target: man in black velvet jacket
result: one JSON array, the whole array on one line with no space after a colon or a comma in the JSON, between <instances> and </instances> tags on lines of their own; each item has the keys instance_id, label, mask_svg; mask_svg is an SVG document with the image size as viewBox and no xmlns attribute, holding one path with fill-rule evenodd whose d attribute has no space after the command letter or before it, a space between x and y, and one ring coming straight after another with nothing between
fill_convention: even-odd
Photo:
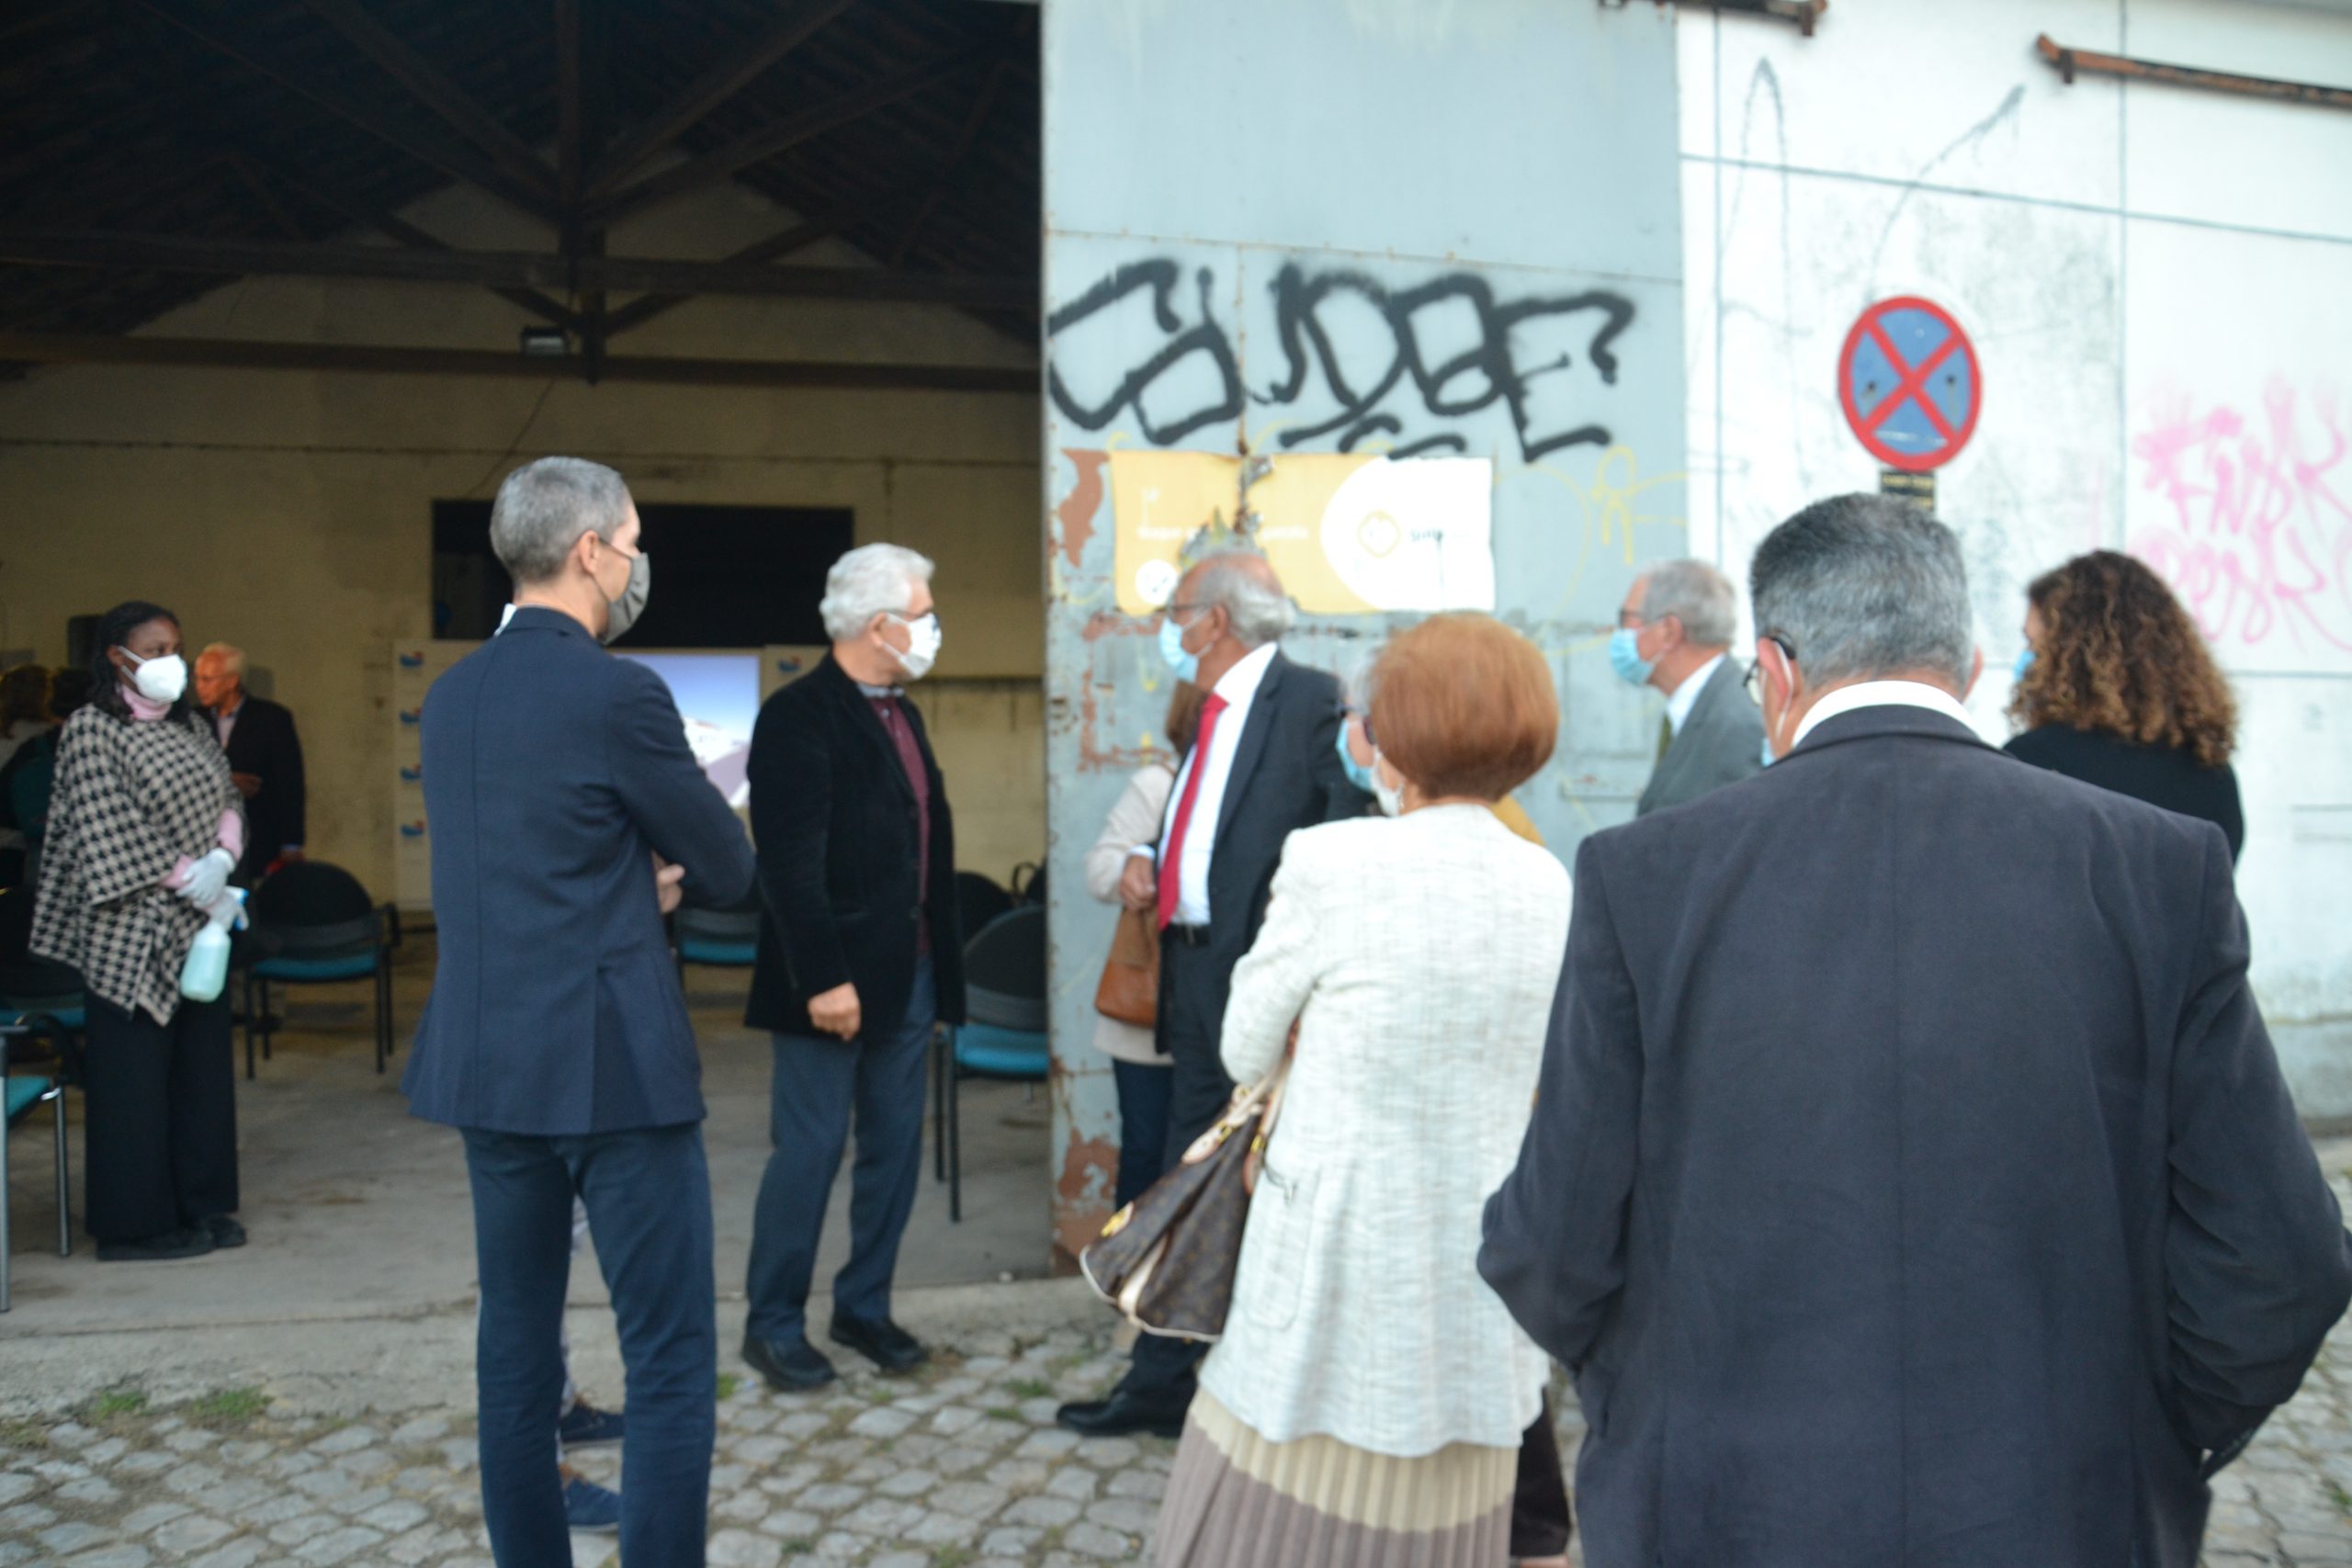
<instances>
[{"instance_id":1,"label":"man in black velvet jacket","mask_svg":"<svg viewBox=\"0 0 2352 1568\"><path fill-rule=\"evenodd\" d=\"M769 699L757 720L749 764L751 808L765 913L746 1023L773 1033L772 1155L758 1194L749 1274L745 1359L779 1389L815 1388L836 1374L806 1336L806 1307L827 1199L855 1119L851 1257L833 1281L831 1337L894 1371L918 1365L927 1353L889 1318L891 1275L919 1182L928 1043L935 1023L962 1021L964 997L951 809L920 715L901 688L928 671L941 642L926 558L895 546L876 543L849 552L830 571L822 611L833 647L818 667Z\"/></svg>"}]
</instances>

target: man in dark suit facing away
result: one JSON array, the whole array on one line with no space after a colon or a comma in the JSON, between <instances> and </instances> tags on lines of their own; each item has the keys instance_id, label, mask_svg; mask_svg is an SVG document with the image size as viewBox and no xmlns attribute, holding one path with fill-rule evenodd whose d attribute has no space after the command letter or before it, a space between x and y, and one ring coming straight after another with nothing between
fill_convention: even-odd
<instances>
[{"instance_id":1,"label":"man in dark suit facing away","mask_svg":"<svg viewBox=\"0 0 2352 1568\"><path fill-rule=\"evenodd\" d=\"M252 695L245 688L246 657L241 649L218 641L207 647L195 661L193 679L196 693L228 758L234 784L245 799L249 831L238 877L247 885L256 881L276 863L300 855L306 836L306 785L302 753L292 714L282 705Z\"/></svg>"},{"instance_id":2,"label":"man in dark suit facing away","mask_svg":"<svg viewBox=\"0 0 2352 1568\"><path fill-rule=\"evenodd\" d=\"M1285 840L1296 829L1364 813L1370 799L1348 782L1338 747L1341 691L1332 675L1289 662L1277 646L1295 620L1293 607L1269 561L1253 550L1233 549L1205 556L1179 581L1164 615L1159 647L1170 672L1206 693L1196 738L1179 770L1159 840L1134 852L1121 891L1128 908L1155 910L1162 942L1156 1041L1173 1068L1167 1160L1170 1167L1223 1111L1234 1086L1221 1066L1219 1039L1233 969L1256 939ZM1201 1346L1148 1335L1137 1341L1129 1371L1105 1400L1067 1404L1057 1413L1060 1425L1091 1437L1146 1431L1176 1437L1193 1393Z\"/></svg>"},{"instance_id":3,"label":"man in dark suit facing away","mask_svg":"<svg viewBox=\"0 0 2352 1568\"><path fill-rule=\"evenodd\" d=\"M2208 1478L2295 1389L2352 1291L2346 1232L2286 1092L2246 977L2247 939L2220 830L2018 762L1978 740L1959 703L1979 671L1961 553L1951 532L1901 501L1850 495L1807 507L1764 540L1751 567L1764 724L1780 760L1758 778L1588 839L1536 1111L1518 1167L1487 1205L1480 1269L1532 1336L1572 1368L1588 1424L1576 1487L1590 1568L2193 1568L2205 1520Z\"/></svg>"},{"instance_id":4,"label":"man in dark suit facing away","mask_svg":"<svg viewBox=\"0 0 2352 1568\"><path fill-rule=\"evenodd\" d=\"M717 1379L712 1224L696 1048L662 918L682 897L720 907L749 896L755 865L741 826L695 763L668 687L647 667L603 652L642 608L650 575L636 510L617 473L579 459L548 457L510 474L492 505L492 545L516 583L514 605L500 633L436 682L423 709L422 747L438 940L438 971L403 1086L414 1114L461 1129L472 1188L481 1296L477 1368L484 1517L500 1568L539 1568L571 1562L556 1440L565 1373L559 1347L576 1195L584 1201L616 1317L628 1389L619 1545L631 1568L702 1564Z\"/></svg>"},{"instance_id":5,"label":"man in dark suit facing away","mask_svg":"<svg viewBox=\"0 0 2352 1568\"><path fill-rule=\"evenodd\" d=\"M767 699L755 727L748 773L765 914L746 1023L772 1032L772 1153L759 1190L748 1272L745 1360L778 1389L812 1389L835 1377L833 1364L807 1339L806 1309L827 1201L854 1122L850 1257L833 1281L830 1337L894 1372L918 1366L928 1354L891 1316L891 1287L899 1248L919 1185L928 1044L935 1024L964 1020L964 991L952 812L921 716L902 687L928 673L943 642L928 558L901 547L876 542L848 552L830 570L820 611L833 645L817 668Z\"/></svg>"}]
</instances>

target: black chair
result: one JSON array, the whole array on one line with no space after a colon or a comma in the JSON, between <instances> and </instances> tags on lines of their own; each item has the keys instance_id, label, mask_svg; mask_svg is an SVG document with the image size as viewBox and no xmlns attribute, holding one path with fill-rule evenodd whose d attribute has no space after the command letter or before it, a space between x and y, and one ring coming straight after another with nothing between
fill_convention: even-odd
<instances>
[{"instance_id":1,"label":"black chair","mask_svg":"<svg viewBox=\"0 0 2352 1568\"><path fill-rule=\"evenodd\" d=\"M251 926L241 944L248 1078L254 1077L254 1040L259 1035L263 1059L269 1059L271 1036L281 1021L268 1011L270 986L334 983L370 977L374 980L375 1066L380 1076L392 1047L390 954L401 939L397 908L375 904L363 886L348 871L323 862L296 861L282 866L261 882L246 904Z\"/></svg>"},{"instance_id":2,"label":"black chair","mask_svg":"<svg viewBox=\"0 0 2352 1568\"><path fill-rule=\"evenodd\" d=\"M8 1225L7 1133L41 1103L51 1105L54 1122L55 1190L59 1256L72 1255L69 1139L64 1092L77 1084L86 1019L82 977L71 967L32 955L28 942L35 894L28 887L0 890L0 1313L9 1307L8 1257L11 1241Z\"/></svg>"},{"instance_id":3,"label":"black chair","mask_svg":"<svg viewBox=\"0 0 2352 1568\"><path fill-rule=\"evenodd\" d=\"M757 891L740 904L722 909L683 906L672 917L672 939L682 987L687 964L740 968L752 967L757 962L762 908Z\"/></svg>"},{"instance_id":4,"label":"black chair","mask_svg":"<svg viewBox=\"0 0 2352 1568\"><path fill-rule=\"evenodd\" d=\"M967 942L999 918L1014 908L1014 897L983 874L959 870L954 878L959 919L959 929Z\"/></svg>"},{"instance_id":5,"label":"black chair","mask_svg":"<svg viewBox=\"0 0 2352 1568\"><path fill-rule=\"evenodd\" d=\"M1000 916L967 942L965 958L967 1021L933 1038L933 1074L940 1131L936 1145L950 1188L951 1222L960 1223L960 1082L971 1077L1036 1084L1046 1080L1051 1064L1047 1029L1046 910L1040 906L1024 906Z\"/></svg>"},{"instance_id":6,"label":"black chair","mask_svg":"<svg viewBox=\"0 0 2352 1568\"><path fill-rule=\"evenodd\" d=\"M1043 906L1046 901L1046 867L1042 863L1023 862L1016 865L1012 877L1013 897L1016 904Z\"/></svg>"}]
</instances>

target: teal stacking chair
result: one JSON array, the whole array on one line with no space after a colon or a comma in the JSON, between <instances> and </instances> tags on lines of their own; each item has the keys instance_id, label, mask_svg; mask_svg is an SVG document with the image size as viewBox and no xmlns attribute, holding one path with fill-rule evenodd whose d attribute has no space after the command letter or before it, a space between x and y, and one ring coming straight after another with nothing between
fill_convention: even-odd
<instances>
[{"instance_id":1,"label":"teal stacking chair","mask_svg":"<svg viewBox=\"0 0 2352 1568\"><path fill-rule=\"evenodd\" d=\"M250 927L240 944L248 1079L255 1075L254 1048L258 1037L262 1059L270 1059L270 1039L281 1021L269 1011L271 987L373 979L374 988L375 1069L380 1076L392 1047L391 954L401 940L397 907L375 904L363 886L348 871L322 862L299 861L285 864L264 880L247 902Z\"/></svg>"},{"instance_id":2,"label":"teal stacking chair","mask_svg":"<svg viewBox=\"0 0 2352 1568\"><path fill-rule=\"evenodd\" d=\"M934 1045L933 1077L938 1102L939 1139L944 1146L952 1222L960 1223L960 1083L975 1077L1039 1084L1049 1077L1050 1054L1047 1032L1046 909L1030 904L998 917L967 941L965 951L967 1022L946 1029Z\"/></svg>"},{"instance_id":3,"label":"teal stacking chair","mask_svg":"<svg viewBox=\"0 0 2352 1568\"><path fill-rule=\"evenodd\" d=\"M737 907L722 909L681 907L673 917L672 938L682 986L687 964L745 969L756 964L761 929L761 909L757 893Z\"/></svg>"},{"instance_id":4,"label":"teal stacking chair","mask_svg":"<svg viewBox=\"0 0 2352 1568\"><path fill-rule=\"evenodd\" d=\"M74 1082L86 1021L82 977L69 967L33 956L28 951L33 890L21 887L0 891L0 1313L9 1309L8 1134L45 1102L53 1112L56 1206L59 1256L70 1256L72 1245L69 1140L64 1091ZM19 1072L20 1042L46 1045L46 1072Z\"/></svg>"}]
</instances>

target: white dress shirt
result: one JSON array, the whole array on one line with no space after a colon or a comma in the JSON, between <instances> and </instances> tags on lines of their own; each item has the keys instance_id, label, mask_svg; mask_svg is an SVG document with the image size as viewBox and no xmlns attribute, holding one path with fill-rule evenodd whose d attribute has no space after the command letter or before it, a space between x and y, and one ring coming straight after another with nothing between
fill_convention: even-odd
<instances>
[{"instance_id":1,"label":"white dress shirt","mask_svg":"<svg viewBox=\"0 0 2352 1568\"><path fill-rule=\"evenodd\" d=\"M218 740L224 750L229 743L239 714L246 699L241 689L236 706L215 715L214 723Z\"/></svg>"},{"instance_id":2,"label":"white dress shirt","mask_svg":"<svg viewBox=\"0 0 2352 1568\"><path fill-rule=\"evenodd\" d=\"M1249 653L1218 681L1212 692L1227 705L1217 717L1207 746L1195 746L1175 780L1170 802L1182 803L1193 769L1201 769L1200 787L1193 804L1182 855L1174 923L1203 926L1210 923L1209 873L1219 822L1238 747L1256 695L1277 649L1270 643ZM1167 840L1173 829L1177 806L1172 804L1162 825L1156 858L1165 874Z\"/></svg>"},{"instance_id":3,"label":"white dress shirt","mask_svg":"<svg viewBox=\"0 0 2352 1568\"><path fill-rule=\"evenodd\" d=\"M1679 736L1706 685L1727 655L1719 653L1692 672L1668 697L1667 716L1673 733Z\"/></svg>"},{"instance_id":4,"label":"white dress shirt","mask_svg":"<svg viewBox=\"0 0 2352 1568\"><path fill-rule=\"evenodd\" d=\"M1973 729L1963 705L1945 691L1922 682L1891 680L1866 682L1834 690L1817 701L1799 725L1791 744L1792 750L1822 724L1844 714L1872 705L1911 705L1940 714Z\"/></svg>"}]
</instances>

